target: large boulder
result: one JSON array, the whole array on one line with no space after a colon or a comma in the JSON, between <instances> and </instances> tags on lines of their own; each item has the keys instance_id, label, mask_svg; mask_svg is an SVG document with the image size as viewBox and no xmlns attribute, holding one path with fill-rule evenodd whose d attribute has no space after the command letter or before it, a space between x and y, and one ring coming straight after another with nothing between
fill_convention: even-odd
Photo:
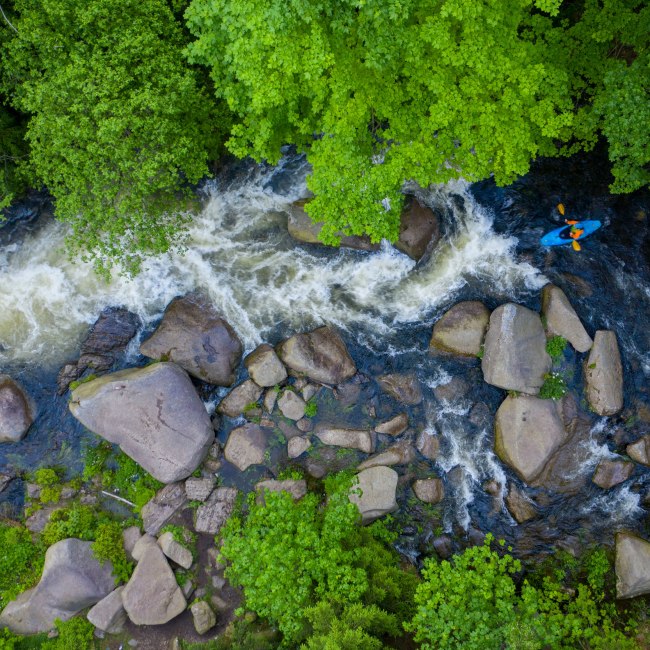
<instances>
[{"instance_id":1,"label":"large boulder","mask_svg":"<svg viewBox=\"0 0 650 650\"><path fill-rule=\"evenodd\" d=\"M520 305L507 303L494 310L490 317L489 327L485 339L482 366L485 382L507 390L513 390L530 394L537 394L544 381L544 375L550 371L551 359L546 350L546 338L540 315Z\"/></svg>"},{"instance_id":2,"label":"large boulder","mask_svg":"<svg viewBox=\"0 0 650 650\"><path fill-rule=\"evenodd\" d=\"M403 209L400 219L400 231L398 240L395 244L396 248L415 260L418 261L433 250L441 238L440 225L437 215L428 207L421 204L417 199L413 198Z\"/></svg>"},{"instance_id":3,"label":"large boulder","mask_svg":"<svg viewBox=\"0 0 650 650\"><path fill-rule=\"evenodd\" d=\"M367 430L357 430L333 427L326 424L318 424L314 432L323 444L354 449L358 449L365 453L373 453L375 446L375 435L373 431Z\"/></svg>"},{"instance_id":4,"label":"large boulder","mask_svg":"<svg viewBox=\"0 0 650 650\"><path fill-rule=\"evenodd\" d=\"M530 396L512 397L508 396L498 409L495 420L495 451L498 457L512 468L525 482L530 483L540 474L555 451L567 440L568 436L563 423L558 405L552 400L544 400Z\"/></svg>"},{"instance_id":5,"label":"large boulder","mask_svg":"<svg viewBox=\"0 0 650 650\"><path fill-rule=\"evenodd\" d=\"M0 628L7 627L14 633L23 635L49 631L54 625L55 619L68 620L83 609L100 601L115 589L115 580L110 562L100 563L93 554L91 542L74 539L64 539L54 544L47 550L41 578L37 586L19 595L17 599L9 603L0 616Z\"/></svg>"},{"instance_id":6,"label":"large boulder","mask_svg":"<svg viewBox=\"0 0 650 650\"><path fill-rule=\"evenodd\" d=\"M323 222L314 222L304 209L307 200L300 200L293 203L290 207L288 221L288 230L290 235L297 240L306 243L323 244L318 237L323 226ZM339 233L340 239L340 246L360 250L372 251L379 250L379 244L372 244L368 236L350 236Z\"/></svg>"},{"instance_id":7,"label":"large boulder","mask_svg":"<svg viewBox=\"0 0 650 650\"><path fill-rule=\"evenodd\" d=\"M623 408L623 370L616 336L613 331L600 330L595 333L593 345L584 367L587 399L591 407L598 415L605 416L613 415Z\"/></svg>"},{"instance_id":8,"label":"large boulder","mask_svg":"<svg viewBox=\"0 0 650 650\"><path fill-rule=\"evenodd\" d=\"M437 349L450 353L464 356L475 357L479 355L483 342L490 318L490 311L480 301L467 301L458 303L451 308L435 323L429 346L430 349Z\"/></svg>"},{"instance_id":9,"label":"large boulder","mask_svg":"<svg viewBox=\"0 0 650 650\"><path fill-rule=\"evenodd\" d=\"M421 479L414 481L412 488L417 498L424 503L435 504L439 503L444 497L444 488L442 480L438 478L433 478L429 479Z\"/></svg>"},{"instance_id":10,"label":"large boulder","mask_svg":"<svg viewBox=\"0 0 650 650\"><path fill-rule=\"evenodd\" d=\"M579 318L563 291L558 287L548 283L542 290L542 313L546 321L547 334L560 336L567 340L578 352L586 352L591 348L593 341L586 331Z\"/></svg>"},{"instance_id":11,"label":"large boulder","mask_svg":"<svg viewBox=\"0 0 650 650\"><path fill-rule=\"evenodd\" d=\"M111 634L116 634L121 633L127 618L126 613L123 606L121 594L124 586L120 586L92 607L87 614L88 621L98 629Z\"/></svg>"},{"instance_id":12,"label":"large boulder","mask_svg":"<svg viewBox=\"0 0 650 650\"><path fill-rule=\"evenodd\" d=\"M616 551L615 568L617 579L616 586L617 598L623 599L650 593L650 542L630 533L623 532L616 534Z\"/></svg>"},{"instance_id":13,"label":"large boulder","mask_svg":"<svg viewBox=\"0 0 650 650\"><path fill-rule=\"evenodd\" d=\"M344 342L335 330L327 326L323 326L311 332L295 335L278 345L276 349L280 358L286 366L297 372L305 375L313 381L329 384L339 384L352 377L356 372L356 367L350 355Z\"/></svg>"},{"instance_id":14,"label":"large boulder","mask_svg":"<svg viewBox=\"0 0 650 650\"><path fill-rule=\"evenodd\" d=\"M392 373L383 375L377 377L377 381L382 390L398 401L406 405L416 405L421 402L423 397L420 385L416 375L411 373L405 374Z\"/></svg>"},{"instance_id":15,"label":"large boulder","mask_svg":"<svg viewBox=\"0 0 650 650\"><path fill-rule=\"evenodd\" d=\"M0 442L17 442L25 436L34 419L34 408L30 399L20 385L9 376L0 374Z\"/></svg>"},{"instance_id":16,"label":"large boulder","mask_svg":"<svg viewBox=\"0 0 650 650\"><path fill-rule=\"evenodd\" d=\"M148 544L129 581L125 586L122 592L122 602L129 618L135 625L161 625L173 619L185 610L187 606L187 602L165 557L163 552L157 544Z\"/></svg>"},{"instance_id":17,"label":"large boulder","mask_svg":"<svg viewBox=\"0 0 650 650\"><path fill-rule=\"evenodd\" d=\"M286 369L278 357L273 347L267 344L262 344L244 359L244 363L248 371L250 376L257 385L263 387L270 387L283 382L287 377L287 373Z\"/></svg>"},{"instance_id":18,"label":"large boulder","mask_svg":"<svg viewBox=\"0 0 650 650\"><path fill-rule=\"evenodd\" d=\"M634 463L623 461L625 460L611 460L605 459L600 461L596 469L592 478L593 483L604 489L608 489L617 485L629 479L633 472L635 467Z\"/></svg>"},{"instance_id":19,"label":"large boulder","mask_svg":"<svg viewBox=\"0 0 650 650\"><path fill-rule=\"evenodd\" d=\"M351 488L350 501L358 507L362 517L362 523L367 524L384 515L397 510L396 493L398 474L393 469L383 466L377 466L361 471L358 475L358 484Z\"/></svg>"},{"instance_id":20,"label":"large boulder","mask_svg":"<svg viewBox=\"0 0 650 650\"><path fill-rule=\"evenodd\" d=\"M268 440L268 431L256 424L250 423L231 430L224 452L224 457L241 471L246 470L249 466L263 463Z\"/></svg>"},{"instance_id":21,"label":"large boulder","mask_svg":"<svg viewBox=\"0 0 650 650\"><path fill-rule=\"evenodd\" d=\"M73 415L86 427L112 443L118 444L124 452L160 481L170 483L187 477L200 465L214 440L214 431L205 407L184 370L172 363L159 363L142 368L126 370L110 374L80 385L73 391L69 407Z\"/></svg>"},{"instance_id":22,"label":"large boulder","mask_svg":"<svg viewBox=\"0 0 650 650\"><path fill-rule=\"evenodd\" d=\"M197 292L174 299L167 307L160 324L152 336L139 346L141 353L147 357L173 361L197 378L214 385L229 386L235 381L235 370L241 359L242 353L242 344L236 333L223 317L217 312L208 298Z\"/></svg>"}]
</instances>

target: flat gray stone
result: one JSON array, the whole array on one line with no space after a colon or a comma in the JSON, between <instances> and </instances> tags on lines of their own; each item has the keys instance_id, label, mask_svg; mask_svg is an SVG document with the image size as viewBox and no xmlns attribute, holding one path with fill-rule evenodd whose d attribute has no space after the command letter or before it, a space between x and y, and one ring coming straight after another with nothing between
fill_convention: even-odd
<instances>
[{"instance_id":1,"label":"flat gray stone","mask_svg":"<svg viewBox=\"0 0 650 650\"><path fill-rule=\"evenodd\" d=\"M235 418L243 414L247 406L257 402L261 396L263 391L255 382L249 379L240 384L231 390L222 400L217 407L217 412L232 418Z\"/></svg>"},{"instance_id":2,"label":"flat gray stone","mask_svg":"<svg viewBox=\"0 0 650 650\"><path fill-rule=\"evenodd\" d=\"M225 447L224 454L225 458L234 465L241 471L246 470L249 466L257 464L263 464L268 440L268 431L253 423L249 423L245 425L234 429L230 433Z\"/></svg>"},{"instance_id":3,"label":"flat gray stone","mask_svg":"<svg viewBox=\"0 0 650 650\"><path fill-rule=\"evenodd\" d=\"M605 416L614 415L623 408L623 372L619 349L615 333L607 330L600 330L595 333L594 342L584 368L587 398L591 407L598 415Z\"/></svg>"},{"instance_id":4,"label":"flat gray stone","mask_svg":"<svg viewBox=\"0 0 650 650\"><path fill-rule=\"evenodd\" d=\"M133 558L136 562L140 560L144 553L147 547L153 544L156 544L157 542L156 538L152 535L145 533L136 542L132 550L131 554Z\"/></svg>"},{"instance_id":5,"label":"flat gray stone","mask_svg":"<svg viewBox=\"0 0 650 650\"><path fill-rule=\"evenodd\" d=\"M544 377L551 369L551 359L546 350L546 336L539 314L519 305L507 303L494 310L490 317L489 328L485 337L482 367L485 382L507 390L512 390L536 395L544 382Z\"/></svg>"},{"instance_id":6,"label":"flat gray stone","mask_svg":"<svg viewBox=\"0 0 650 650\"><path fill-rule=\"evenodd\" d=\"M359 430L331 427L325 424L320 424L316 426L314 433L325 445L329 445L357 449L366 453L373 453L375 446L375 436L374 432L367 430Z\"/></svg>"},{"instance_id":7,"label":"flat gray stone","mask_svg":"<svg viewBox=\"0 0 650 650\"><path fill-rule=\"evenodd\" d=\"M563 337L573 346L575 350L582 353L586 352L591 348L593 341L586 331L579 318L564 292L558 287L548 283L542 290L542 313L546 320L546 326L548 334Z\"/></svg>"},{"instance_id":8,"label":"flat gray stone","mask_svg":"<svg viewBox=\"0 0 650 650\"><path fill-rule=\"evenodd\" d=\"M634 463L621 460L613 460L605 459L600 461L594 473L592 480L593 483L604 489L608 489L617 485L629 479L633 472L635 467Z\"/></svg>"},{"instance_id":9,"label":"flat gray stone","mask_svg":"<svg viewBox=\"0 0 650 650\"><path fill-rule=\"evenodd\" d=\"M644 436L634 443L627 446L626 451L629 457L633 460L646 466L650 466L650 434Z\"/></svg>"},{"instance_id":10,"label":"flat gray stone","mask_svg":"<svg viewBox=\"0 0 650 650\"><path fill-rule=\"evenodd\" d=\"M143 507L140 514L142 518L145 532L151 535L157 535L160 530L187 502L187 497L182 483L172 483L163 488L148 502Z\"/></svg>"},{"instance_id":11,"label":"flat gray stone","mask_svg":"<svg viewBox=\"0 0 650 650\"><path fill-rule=\"evenodd\" d=\"M130 620L137 625L161 625L173 619L185 610L187 606L187 602L161 549L156 543L147 546L129 581L125 586L121 594L124 608Z\"/></svg>"},{"instance_id":12,"label":"flat gray stone","mask_svg":"<svg viewBox=\"0 0 650 650\"><path fill-rule=\"evenodd\" d=\"M480 301L466 301L458 303L451 308L435 323L429 347L453 354L472 357L479 355L488 325L490 316L489 310Z\"/></svg>"},{"instance_id":13,"label":"flat gray stone","mask_svg":"<svg viewBox=\"0 0 650 650\"><path fill-rule=\"evenodd\" d=\"M122 632L127 619L127 616L123 606L121 594L124 586L120 586L109 594L90 609L87 615L88 621L98 629L109 634L118 634Z\"/></svg>"},{"instance_id":14,"label":"flat gray stone","mask_svg":"<svg viewBox=\"0 0 650 650\"><path fill-rule=\"evenodd\" d=\"M190 477L185 482L185 490L188 500L193 501L199 501L204 502L210 496L215 486L214 478L204 478Z\"/></svg>"},{"instance_id":15,"label":"flat gray stone","mask_svg":"<svg viewBox=\"0 0 650 650\"><path fill-rule=\"evenodd\" d=\"M195 528L196 532L216 535L220 530L232 513L234 508L238 492L236 488L217 488L205 503L197 508L195 519Z\"/></svg>"},{"instance_id":16,"label":"flat gray stone","mask_svg":"<svg viewBox=\"0 0 650 650\"><path fill-rule=\"evenodd\" d=\"M616 586L617 598L621 599L634 597L650 593L650 542L630 533L621 532L616 535L616 549L615 570L617 578Z\"/></svg>"},{"instance_id":17,"label":"flat gray stone","mask_svg":"<svg viewBox=\"0 0 650 650\"><path fill-rule=\"evenodd\" d=\"M141 529L137 526L132 526L127 528L122 532L123 544L127 556L130 560L134 559L132 555L133 550L135 546L138 541L142 536Z\"/></svg>"},{"instance_id":18,"label":"flat gray stone","mask_svg":"<svg viewBox=\"0 0 650 650\"><path fill-rule=\"evenodd\" d=\"M305 401L301 397L291 390L285 390L278 400L278 407L283 416L292 420L297 421L304 417L305 413L306 405Z\"/></svg>"},{"instance_id":19,"label":"flat gray stone","mask_svg":"<svg viewBox=\"0 0 650 650\"><path fill-rule=\"evenodd\" d=\"M244 363L248 371L250 376L257 385L263 387L271 387L282 383L288 377L287 372L285 367L277 355L273 347L267 344L262 344L249 355L245 358Z\"/></svg>"},{"instance_id":20,"label":"flat gray stone","mask_svg":"<svg viewBox=\"0 0 650 650\"><path fill-rule=\"evenodd\" d=\"M311 443L307 437L303 436L298 436L291 438L288 442L288 457L293 459L298 457L306 451L311 447Z\"/></svg>"},{"instance_id":21,"label":"flat gray stone","mask_svg":"<svg viewBox=\"0 0 650 650\"><path fill-rule=\"evenodd\" d=\"M170 483L187 477L201 464L214 440L214 431L205 407L185 371L173 363L158 363L142 368L130 369L108 374L78 386L72 393L69 407L72 414L86 427L110 442L118 444L123 451L161 482Z\"/></svg>"},{"instance_id":22,"label":"flat gray stone","mask_svg":"<svg viewBox=\"0 0 650 650\"><path fill-rule=\"evenodd\" d=\"M426 503L435 504L439 503L444 497L444 487L441 479L437 478L433 478L431 479L422 479L416 480L413 484L413 490L418 499Z\"/></svg>"},{"instance_id":23,"label":"flat gray stone","mask_svg":"<svg viewBox=\"0 0 650 650\"><path fill-rule=\"evenodd\" d=\"M193 559L191 551L183 545L176 541L172 532L165 532L158 539L158 544L166 557L181 567L189 570L193 563Z\"/></svg>"},{"instance_id":24,"label":"flat gray stone","mask_svg":"<svg viewBox=\"0 0 650 650\"><path fill-rule=\"evenodd\" d=\"M393 445L387 449L370 457L364 461L358 466L358 470L363 470L372 467L381 465L386 466L402 465L407 464L413 461L415 457L415 451L410 441L405 440Z\"/></svg>"},{"instance_id":25,"label":"flat gray stone","mask_svg":"<svg viewBox=\"0 0 650 650\"><path fill-rule=\"evenodd\" d=\"M349 497L351 502L357 505L362 517L362 523L367 524L384 515L397 510L396 492L398 476L396 471L388 467L378 466L361 471L358 475L358 485L353 486ZM361 494L356 493L360 490Z\"/></svg>"},{"instance_id":26,"label":"flat gray stone","mask_svg":"<svg viewBox=\"0 0 650 650\"><path fill-rule=\"evenodd\" d=\"M399 435L407 429L409 422L408 415L405 413L401 413L387 421L381 423L375 427L375 432L377 433L395 436Z\"/></svg>"},{"instance_id":27,"label":"flat gray stone","mask_svg":"<svg viewBox=\"0 0 650 650\"><path fill-rule=\"evenodd\" d=\"M216 616L214 612L206 601L201 600L193 603L190 608L192 614L194 626L196 631L200 636L206 633L216 625Z\"/></svg>"}]
</instances>

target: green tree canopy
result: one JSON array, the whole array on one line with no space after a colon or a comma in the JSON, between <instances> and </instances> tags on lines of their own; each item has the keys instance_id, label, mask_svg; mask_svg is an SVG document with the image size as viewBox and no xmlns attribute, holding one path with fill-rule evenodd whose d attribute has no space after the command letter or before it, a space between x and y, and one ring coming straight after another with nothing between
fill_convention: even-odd
<instances>
[{"instance_id":1,"label":"green tree canopy","mask_svg":"<svg viewBox=\"0 0 650 650\"><path fill-rule=\"evenodd\" d=\"M215 101L200 89L196 73L183 62L184 33L165 0L15 0L16 30L4 47L4 90L14 106L30 116L26 136L31 148L30 164L36 177L46 185L56 200L56 215L73 226L69 240L72 252L79 251L94 259L100 269L105 270L118 260L132 270L137 268L141 253L156 253L167 250L172 242L177 241L187 218L171 208L188 183L194 183L207 173L207 160L220 139L213 123Z\"/></svg>"},{"instance_id":2,"label":"green tree canopy","mask_svg":"<svg viewBox=\"0 0 650 650\"><path fill-rule=\"evenodd\" d=\"M190 60L209 66L218 92L238 118L227 146L237 155L277 161L282 144L293 143L306 152L314 170L307 183L316 196L307 209L314 218L325 222L321 238L333 244L339 231L354 234L368 233L373 240L397 238L403 184L412 180L423 186L459 177L472 181L492 175L502 185L527 172L532 159L592 147L601 132L608 138L615 177L614 191L629 191L648 182L648 34L650 30L650 9L640 0L592 0L562 4L560 0L293 0L193 0L185 15L196 40L188 49Z\"/></svg>"}]
</instances>

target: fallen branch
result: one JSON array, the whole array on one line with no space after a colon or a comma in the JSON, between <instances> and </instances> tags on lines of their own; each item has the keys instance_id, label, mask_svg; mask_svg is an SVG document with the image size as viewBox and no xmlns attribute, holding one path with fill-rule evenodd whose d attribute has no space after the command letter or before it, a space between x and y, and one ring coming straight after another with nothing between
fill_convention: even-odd
<instances>
[{"instance_id":1,"label":"fallen branch","mask_svg":"<svg viewBox=\"0 0 650 650\"><path fill-rule=\"evenodd\" d=\"M128 500L116 495L106 491L102 490L101 494L112 498L129 505L136 508L136 504Z\"/></svg>"},{"instance_id":2,"label":"fallen branch","mask_svg":"<svg viewBox=\"0 0 650 650\"><path fill-rule=\"evenodd\" d=\"M18 31L15 27L9 20L4 11L1 5L0 6L0 12L9 26L17 33L18 33Z\"/></svg>"}]
</instances>

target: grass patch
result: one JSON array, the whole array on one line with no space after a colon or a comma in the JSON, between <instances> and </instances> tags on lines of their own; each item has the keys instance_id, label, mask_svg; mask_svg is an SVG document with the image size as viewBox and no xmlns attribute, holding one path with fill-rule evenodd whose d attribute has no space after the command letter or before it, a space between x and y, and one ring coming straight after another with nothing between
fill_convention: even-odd
<instances>
[{"instance_id":1,"label":"grass patch","mask_svg":"<svg viewBox=\"0 0 650 650\"><path fill-rule=\"evenodd\" d=\"M563 376L560 373L552 372L544 375L544 382L540 389L539 397L543 399L560 399L567 393L568 389Z\"/></svg>"}]
</instances>

